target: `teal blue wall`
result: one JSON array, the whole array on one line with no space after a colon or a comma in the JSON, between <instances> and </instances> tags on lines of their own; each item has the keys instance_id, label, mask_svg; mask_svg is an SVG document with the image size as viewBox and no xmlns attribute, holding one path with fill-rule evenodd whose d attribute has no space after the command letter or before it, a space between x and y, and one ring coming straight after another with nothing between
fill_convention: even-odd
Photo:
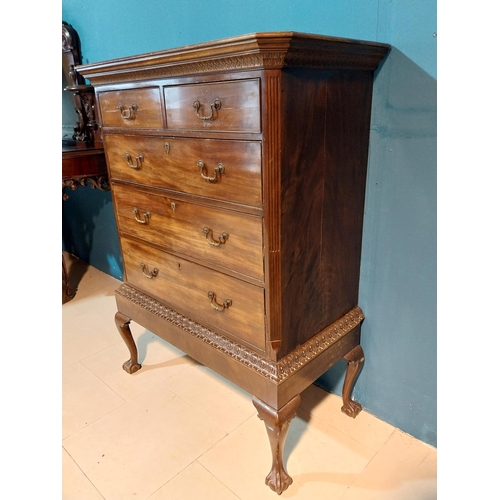
<instances>
[{"instance_id":1,"label":"teal blue wall","mask_svg":"<svg viewBox=\"0 0 500 500\"><path fill-rule=\"evenodd\" d=\"M291 30L390 43L394 47L375 78L359 304L367 316L361 333L366 360L353 394L369 412L426 442L436 445L436 84L436 1L431 0L144 0L140 2L131 0L62 0L62 18L75 27L81 37L84 62L92 62L258 31ZM99 269L121 278L122 266L110 195L94 191L89 197L86 189L72 192L63 210L63 246ZM339 363L317 382L329 391L340 393L345 364Z\"/></svg>"}]
</instances>

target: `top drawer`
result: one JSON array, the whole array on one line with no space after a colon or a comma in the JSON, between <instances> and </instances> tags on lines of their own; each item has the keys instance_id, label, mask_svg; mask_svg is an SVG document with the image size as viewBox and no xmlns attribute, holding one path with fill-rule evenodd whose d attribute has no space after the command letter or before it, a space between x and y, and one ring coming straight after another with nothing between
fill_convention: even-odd
<instances>
[{"instance_id":1,"label":"top drawer","mask_svg":"<svg viewBox=\"0 0 500 500\"><path fill-rule=\"evenodd\" d=\"M173 130L183 130L202 131L206 130L240 132L260 132L260 92L259 79L224 82L190 84L164 87L164 91L167 121L167 128Z\"/></svg>"},{"instance_id":2,"label":"top drawer","mask_svg":"<svg viewBox=\"0 0 500 500\"><path fill-rule=\"evenodd\" d=\"M101 113L102 125L105 127L121 127L138 128L157 129L163 127L163 121L161 111L160 89L156 87L146 88L115 91L105 91L99 93L99 102Z\"/></svg>"}]
</instances>

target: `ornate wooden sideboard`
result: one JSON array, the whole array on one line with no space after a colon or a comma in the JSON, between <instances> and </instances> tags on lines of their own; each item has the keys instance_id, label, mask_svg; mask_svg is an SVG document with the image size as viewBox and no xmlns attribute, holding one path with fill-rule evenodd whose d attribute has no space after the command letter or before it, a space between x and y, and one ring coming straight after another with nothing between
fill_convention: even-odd
<instances>
[{"instance_id":1,"label":"ornate wooden sideboard","mask_svg":"<svg viewBox=\"0 0 500 500\"><path fill-rule=\"evenodd\" d=\"M93 86L86 84L82 76L75 70L75 66L81 63L81 57L80 42L78 34L71 25L62 21L62 62L63 74L67 85L64 90L70 92L72 95L78 120L74 128L74 133L72 139L62 139L62 179L63 201L68 198L65 188L75 190L81 186L90 186L95 189L106 191L110 190L107 168L103 146L99 133L99 125L95 117L95 95ZM62 302L65 303L74 297L75 291L70 281L66 265L63 256L62 261Z\"/></svg>"},{"instance_id":2,"label":"ornate wooden sideboard","mask_svg":"<svg viewBox=\"0 0 500 500\"><path fill-rule=\"evenodd\" d=\"M132 356L122 367L131 374L141 368L129 324L132 319L251 393L260 418L265 422L272 451L272 468L265 482L279 494L293 482L283 466L283 449L287 431L299 404L301 392L342 357L349 361L343 391L343 412L354 418L362 407L351 399L352 386L364 356L360 343L360 326L364 316L357 303L364 201L370 122L373 73L389 49L388 45L289 32L255 34L81 66L77 70L94 84L123 256L125 280L116 292L116 324Z\"/></svg>"}]
</instances>

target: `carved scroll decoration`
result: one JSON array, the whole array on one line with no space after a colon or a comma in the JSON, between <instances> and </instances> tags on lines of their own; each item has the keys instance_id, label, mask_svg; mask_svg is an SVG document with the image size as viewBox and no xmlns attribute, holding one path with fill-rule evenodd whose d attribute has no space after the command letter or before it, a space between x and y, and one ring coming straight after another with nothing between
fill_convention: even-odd
<instances>
[{"instance_id":1,"label":"carved scroll decoration","mask_svg":"<svg viewBox=\"0 0 500 500\"><path fill-rule=\"evenodd\" d=\"M77 189L81 186L84 187L89 186L93 189L97 189L103 191L110 191L110 186L109 181L107 175L100 175L96 176L87 176L80 178L76 178L62 179L63 198L63 202L67 200L69 196L64 192L64 188L69 188L73 191Z\"/></svg>"},{"instance_id":2,"label":"carved scroll decoration","mask_svg":"<svg viewBox=\"0 0 500 500\"><path fill-rule=\"evenodd\" d=\"M328 348L342 340L342 338L360 324L364 317L362 310L357 306L341 318L333 323L282 359L276 362L267 359L242 345L215 332L171 309L160 302L138 291L129 285L123 284L116 290L116 294L120 295L135 304L180 328L191 335L219 350L244 365L269 379L275 383L280 384L297 371Z\"/></svg>"}]
</instances>

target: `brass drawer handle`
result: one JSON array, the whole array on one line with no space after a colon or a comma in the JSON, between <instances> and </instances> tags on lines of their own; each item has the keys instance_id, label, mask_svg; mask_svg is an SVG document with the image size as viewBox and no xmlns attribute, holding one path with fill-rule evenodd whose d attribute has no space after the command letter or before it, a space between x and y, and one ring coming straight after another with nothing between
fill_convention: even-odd
<instances>
[{"instance_id":1,"label":"brass drawer handle","mask_svg":"<svg viewBox=\"0 0 500 500\"><path fill-rule=\"evenodd\" d=\"M124 155L128 165L132 168L136 170L141 170L144 157L141 153L136 157L135 158L135 163L136 164L132 163L132 159L131 155L127 152Z\"/></svg>"},{"instance_id":2,"label":"brass drawer handle","mask_svg":"<svg viewBox=\"0 0 500 500\"><path fill-rule=\"evenodd\" d=\"M210 104L211 111L210 115L208 115L204 116L199 114L199 110L201 106L201 105L199 100L194 101L192 105L196 112L197 117L201 120L206 121L215 119L214 118L214 111L219 111L221 108L222 104L220 100L221 99L216 98L212 104Z\"/></svg>"},{"instance_id":3,"label":"brass drawer handle","mask_svg":"<svg viewBox=\"0 0 500 500\"><path fill-rule=\"evenodd\" d=\"M209 299L210 297L211 303L211 307L217 311L222 312L226 309L230 307L232 304L232 300L230 299L226 299L223 303L222 305L218 304L216 300L216 296L214 292L209 290L208 295Z\"/></svg>"},{"instance_id":4,"label":"brass drawer handle","mask_svg":"<svg viewBox=\"0 0 500 500\"><path fill-rule=\"evenodd\" d=\"M137 222L141 224L148 224L151 214L148 210L143 213L142 219L139 212L139 211L136 206L135 208L134 206L133 211L134 215Z\"/></svg>"},{"instance_id":5,"label":"brass drawer handle","mask_svg":"<svg viewBox=\"0 0 500 500\"><path fill-rule=\"evenodd\" d=\"M207 227L205 226L202 230L203 232L206 236L206 240L211 246L218 247L223 244L227 241L229 235L225 232L222 232L217 241L213 239L213 231Z\"/></svg>"},{"instance_id":6,"label":"brass drawer handle","mask_svg":"<svg viewBox=\"0 0 500 500\"><path fill-rule=\"evenodd\" d=\"M150 274L147 267L144 263L141 262L141 266L143 275L149 279L151 279L157 276L159 271L158 270L157 268L153 268L153 269Z\"/></svg>"},{"instance_id":7,"label":"brass drawer handle","mask_svg":"<svg viewBox=\"0 0 500 500\"><path fill-rule=\"evenodd\" d=\"M136 114L138 107L136 103L134 103L126 109L124 107L120 102L116 107L120 112L121 113L121 117L126 120L134 120L136 116Z\"/></svg>"},{"instance_id":8,"label":"brass drawer handle","mask_svg":"<svg viewBox=\"0 0 500 500\"><path fill-rule=\"evenodd\" d=\"M203 161L199 160L197 164L198 168L200 169L201 177L208 182L213 182L213 183L217 182L218 178L225 170L225 169L222 163L219 163L214 169L214 175L211 177L207 175L207 170L205 165Z\"/></svg>"}]
</instances>

